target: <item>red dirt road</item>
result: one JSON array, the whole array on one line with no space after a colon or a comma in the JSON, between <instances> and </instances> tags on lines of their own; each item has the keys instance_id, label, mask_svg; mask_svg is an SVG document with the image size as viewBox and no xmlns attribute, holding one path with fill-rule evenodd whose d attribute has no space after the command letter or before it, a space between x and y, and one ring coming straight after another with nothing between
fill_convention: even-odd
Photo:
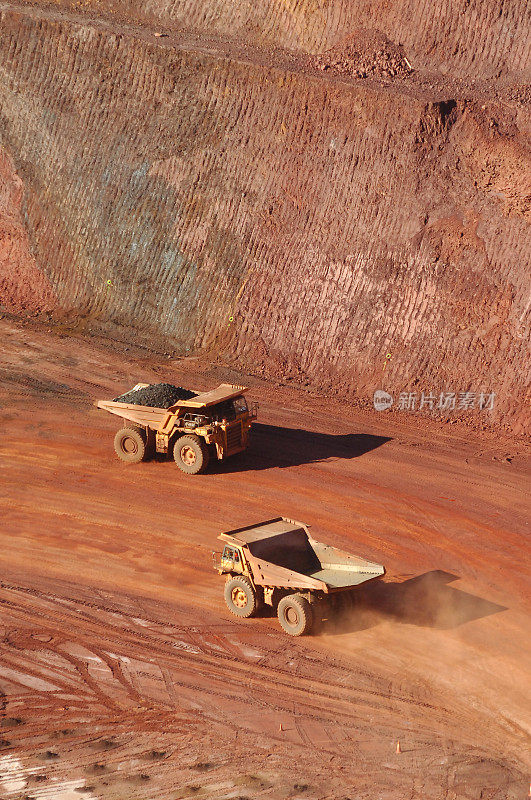
<instances>
[{"instance_id":1,"label":"red dirt road","mask_svg":"<svg viewBox=\"0 0 531 800\"><path fill-rule=\"evenodd\" d=\"M251 452L203 476L186 477L169 461L127 466L116 459L111 446L115 420L92 406L94 399L114 396L140 380L165 380L200 389L243 376L193 360L155 361L140 351L112 352L107 344L1 320L0 407L0 604L2 717L0 721L0 795L1 799L177 800L181 798L357 798L483 800L526 798L529 782L529 651L526 644L530 595L525 566L528 525L526 456L520 444L414 421L398 422L390 415L354 411L347 405L253 379L248 397L262 403ZM280 513L309 523L315 536L386 565L385 581L365 588L348 617L322 623L317 635L294 641L282 633L274 617L245 621L232 619L222 600L222 579L213 572L209 557L219 531Z\"/></svg>"}]
</instances>

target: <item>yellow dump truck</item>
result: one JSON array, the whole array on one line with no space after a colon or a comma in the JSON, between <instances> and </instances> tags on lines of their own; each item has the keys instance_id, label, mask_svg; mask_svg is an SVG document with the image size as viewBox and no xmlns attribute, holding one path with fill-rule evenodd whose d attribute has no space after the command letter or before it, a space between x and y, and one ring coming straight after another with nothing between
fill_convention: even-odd
<instances>
[{"instance_id":1,"label":"yellow dump truck","mask_svg":"<svg viewBox=\"0 0 531 800\"><path fill-rule=\"evenodd\" d=\"M316 541L309 535L308 526L285 517L278 517L257 524L225 532L218 537L226 543L222 553L213 553L214 566L220 575L226 574L224 597L230 611L238 617L250 617L257 614L261 606L267 604L275 608L282 628L290 635L297 636L309 633L319 604L334 606L329 600L366 582L380 577L386 572L383 566Z\"/></svg>"},{"instance_id":2,"label":"yellow dump truck","mask_svg":"<svg viewBox=\"0 0 531 800\"><path fill-rule=\"evenodd\" d=\"M95 403L97 407L123 418L124 424L116 434L114 441L115 451L119 458L130 463L136 463L146 459L154 452L173 456L178 467L187 474L197 474L205 471L211 458L223 460L246 449L248 445L250 428L257 415L256 403L250 410L244 395L246 387L229 384L222 384L211 391L195 394L187 390L188 399L182 399L165 408L118 400L100 400ZM149 388L150 384L138 384L123 398L132 398L143 389Z\"/></svg>"}]
</instances>

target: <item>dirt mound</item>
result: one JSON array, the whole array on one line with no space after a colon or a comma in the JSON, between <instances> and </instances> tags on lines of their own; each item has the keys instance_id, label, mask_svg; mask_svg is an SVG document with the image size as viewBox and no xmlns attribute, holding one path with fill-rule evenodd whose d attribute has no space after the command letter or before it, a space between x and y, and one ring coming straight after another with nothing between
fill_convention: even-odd
<instances>
[{"instance_id":1,"label":"dirt mound","mask_svg":"<svg viewBox=\"0 0 531 800\"><path fill-rule=\"evenodd\" d=\"M181 387L177 387L167 383L151 384L146 387L130 391L114 399L115 402L122 402L137 405L150 406L158 408L167 408L174 404L180 400L187 400L196 396L196 393Z\"/></svg>"},{"instance_id":2,"label":"dirt mound","mask_svg":"<svg viewBox=\"0 0 531 800\"><path fill-rule=\"evenodd\" d=\"M361 30L351 37L316 58L316 64L320 70L352 77L366 77L370 76L385 77L393 77L410 74L412 69L401 48L378 31Z\"/></svg>"}]
</instances>

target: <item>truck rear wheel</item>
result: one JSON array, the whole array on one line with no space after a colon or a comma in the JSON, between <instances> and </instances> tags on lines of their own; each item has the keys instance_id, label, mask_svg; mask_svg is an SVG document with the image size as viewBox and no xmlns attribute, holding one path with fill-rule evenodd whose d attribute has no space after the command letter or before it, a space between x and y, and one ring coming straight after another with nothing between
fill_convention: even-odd
<instances>
[{"instance_id":1,"label":"truck rear wheel","mask_svg":"<svg viewBox=\"0 0 531 800\"><path fill-rule=\"evenodd\" d=\"M284 631L293 636L298 636L306 634L311 630L313 623L313 612L310 604L303 596L296 594L291 594L281 599L278 605L277 613L279 621Z\"/></svg>"},{"instance_id":2,"label":"truck rear wheel","mask_svg":"<svg viewBox=\"0 0 531 800\"><path fill-rule=\"evenodd\" d=\"M137 463L145 459L146 455L146 437L142 430L134 428L122 428L116 434L114 440L114 449L119 458L125 462L130 463Z\"/></svg>"},{"instance_id":3,"label":"truck rear wheel","mask_svg":"<svg viewBox=\"0 0 531 800\"><path fill-rule=\"evenodd\" d=\"M228 578L225 585L224 595L226 603L230 611L237 616L246 618L252 616L256 611L258 607L258 601L255 592L251 583L245 576Z\"/></svg>"},{"instance_id":4,"label":"truck rear wheel","mask_svg":"<svg viewBox=\"0 0 531 800\"><path fill-rule=\"evenodd\" d=\"M209 455L207 446L201 438L195 435L191 434L180 437L175 441L173 451L175 462L181 471L190 474L197 474L205 471L209 461Z\"/></svg>"}]
</instances>

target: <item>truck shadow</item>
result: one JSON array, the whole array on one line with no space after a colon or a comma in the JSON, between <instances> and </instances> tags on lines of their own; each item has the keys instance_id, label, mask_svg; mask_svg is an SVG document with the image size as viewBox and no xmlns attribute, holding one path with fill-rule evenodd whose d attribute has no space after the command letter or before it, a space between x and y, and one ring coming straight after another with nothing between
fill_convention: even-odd
<instances>
[{"instance_id":1,"label":"truck shadow","mask_svg":"<svg viewBox=\"0 0 531 800\"><path fill-rule=\"evenodd\" d=\"M321 621L317 621L316 632L331 634L342 634L371 628L386 620L394 620L407 624L444 630L452 629L471 621L480 619L507 610L505 607L449 585L452 581L459 580L458 576L441 570L434 570L398 583L375 581L346 594L343 608Z\"/></svg>"},{"instance_id":2,"label":"truck shadow","mask_svg":"<svg viewBox=\"0 0 531 800\"><path fill-rule=\"evenodd\" d=\"M235 472L268 469L275 467L283 468L324 461L335 458L349 459L358 457L377 448L391 440L391 437L387 437L361 433L357 434L350 433L337 435L284 427L255 422L251 432L251 442L248 450L238 456L228 459L225 464L211 464L209 471L230 471Z\"/></svg>"}]
</instances>

